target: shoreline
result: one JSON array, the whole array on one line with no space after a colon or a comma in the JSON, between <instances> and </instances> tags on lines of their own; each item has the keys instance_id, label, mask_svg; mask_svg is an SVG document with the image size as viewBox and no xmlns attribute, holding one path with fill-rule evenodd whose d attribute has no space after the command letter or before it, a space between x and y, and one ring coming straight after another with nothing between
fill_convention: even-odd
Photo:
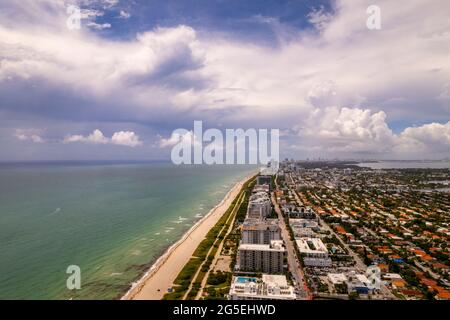
<instances>
[{"instance_id":1,"label":"shoreline","mask_svg":"<svg viewBox=\"0 0 450 320\"><path fill-rule=\"evenodd\" d=\"M167 292L168 288L173 287L173 282L176 278L181 270L190 259L193 253L209 231L219 220L227 210L241 190L244 184L257 173L253 172L232 186L223 199L198 221L176 242L167 249L144 274L138 281L133 282L130 288L119 300L160 300Z\"/></svg>"}]
</instances>

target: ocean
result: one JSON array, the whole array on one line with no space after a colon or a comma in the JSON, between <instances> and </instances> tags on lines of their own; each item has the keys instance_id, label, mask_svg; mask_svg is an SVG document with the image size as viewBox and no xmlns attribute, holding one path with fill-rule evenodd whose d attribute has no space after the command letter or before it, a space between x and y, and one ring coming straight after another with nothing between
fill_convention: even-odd
<instances>
[{"instance_id":1,"label":"ocean","mask_svg":"<svg viewBox=\"0 0 450 320\"><path fill-rule=\"evenodd\" d=\"M443 169L450 168L450 160L446 160L434 161L430 160L418 161L396 160L389 160L391 161L384 160L386 161L368 162L364 162L356 164L362 167L369 167L373 169L429 169L427 168L434 169Z\"/></svg>"},{"instance_id":2,"label":"ocean","mask_svg":"<svg viewBox=\"0 0 450 320\"><path fill-rule=\"evenodd\" d=\"M255 166L175 166L170 163L156 162L52 162L48 163L0 163L0 299L119 299L132 282L138 279L169 246L174 243L197 221L222 200L231 187L254 170ZM81 273L81 290L69 290L65 284L69 276L66 272L69 265L79 266Z\"/></svg>"}]
</instances>

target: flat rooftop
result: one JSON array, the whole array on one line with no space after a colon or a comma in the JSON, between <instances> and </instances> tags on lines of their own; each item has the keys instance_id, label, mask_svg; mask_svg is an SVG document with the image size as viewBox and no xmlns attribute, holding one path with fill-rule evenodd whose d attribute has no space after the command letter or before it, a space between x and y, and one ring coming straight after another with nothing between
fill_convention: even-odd
<instances>
[{"instance_id":1,"label":"flat rooftop","mask_svg":"<svg viewBox=\"0 0 450 320\"><path fill-rule=\"evenodd\" d=\"M239 246L239 250L245 250L264 251L277 251L275 252L285 251L285 249L284 244L282 240L272 240L270 244L240 244Z\"/></svg>"},{"instance_id":2,"label":"flat rooftop","mask_svg":"<svg viewBox=\"0 0 450 320\"><path fill-rule=\"evenodd\" d=\"M317 238L300 238L302 239L297 239L296 242L300 252L303 253L311 253L309 254L318 253L328 253L328 251L326 247L323 243L321 239Z\"/></svg>"}]
</instances>

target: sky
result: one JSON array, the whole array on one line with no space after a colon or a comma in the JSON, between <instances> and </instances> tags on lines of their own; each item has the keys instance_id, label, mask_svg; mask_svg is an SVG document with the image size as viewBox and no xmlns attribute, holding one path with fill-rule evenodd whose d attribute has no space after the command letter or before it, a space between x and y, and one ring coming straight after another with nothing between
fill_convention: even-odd
<instances>
[{"instance_id":1,"label":"sky","mask_svg":"<svg viewBox=\"0 0 450 320\"><path fill-rule=\"evenodd\" d=\"M129 0L0 0L0 161L168 159L174 143L173 131L178 128L192 129L194 120L202 120L205 128L232 129L280 129L280 158L401 159L441 159L450 157L450 4L448 0L329 0L325 1L291 0ZM375 4L380 10L380 29L369 29L366 22L372 15L366 8ZM81 8L81 25L79 29L68 28L71 4Z\"/></svg>"}]
</instances>

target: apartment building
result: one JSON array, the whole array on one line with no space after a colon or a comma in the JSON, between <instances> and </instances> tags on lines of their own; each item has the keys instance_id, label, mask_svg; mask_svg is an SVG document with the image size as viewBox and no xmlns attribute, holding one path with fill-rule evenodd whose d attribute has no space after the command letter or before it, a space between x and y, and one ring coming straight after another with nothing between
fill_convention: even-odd
<instances>
[{"instance_id":1,"label":"apartment building","mask_svg":"<svg viewBox=\"0 0 450 320\"><path fill-rule=\"evenodd\" d=\"M261 272L268 273L282 273L284 270L284 259L286 252L284 244L282 240L273 240L268 244L247 244L241 243L238 249L237 268L241 271Z\"/></svg>"},{"instance_id":2,"label":"apartment building","mask_svg":"<svg viewBox=\"0 0 450 320\"><path fill-rule=\"evenodd\" d=\"M281 231L277 219L268 219L264 220L256 219L246 219L242 226L242 244L269 244L273 240L281 240Z\"/></svg>"},{"instance_id":3,"label":"apartment building","mask_svg":"<svg viewBox=\"0 0 450 320\"><path fill-rule=\"evenodd\" d=\"M256 219L263 219L270 215L272 210L271 201L269 195L265 192L258 192L251 195L249 199L248 209L247 214L247 218Z\"/></svg>"},{"instance_id":4,"label":"apartment building","mask_svg":"<svg viewBox=\"0 0 450 320\"><path fill-rule=\"evenodd\" d=\"M326 247L323 243L321 239L317 238L303 238L295 240L298 247L299 251L302 255L305 266L318 267L329 267L332 265L332 261L328 255L328 251Z\"/></svg>"},{"instance_id":5,"label":"apartment building","mask_svg":"<svg viewBox=\"0 0 450 320\"><path fill-rule=\"evenodd\" d=\"M288 285L286 276L282 275L275 275L263 274L261 278L236 276L238 277L233 277L229 294L231 300L295 300L296 297L293 286Z\"/></svg>"}]
</instances>

